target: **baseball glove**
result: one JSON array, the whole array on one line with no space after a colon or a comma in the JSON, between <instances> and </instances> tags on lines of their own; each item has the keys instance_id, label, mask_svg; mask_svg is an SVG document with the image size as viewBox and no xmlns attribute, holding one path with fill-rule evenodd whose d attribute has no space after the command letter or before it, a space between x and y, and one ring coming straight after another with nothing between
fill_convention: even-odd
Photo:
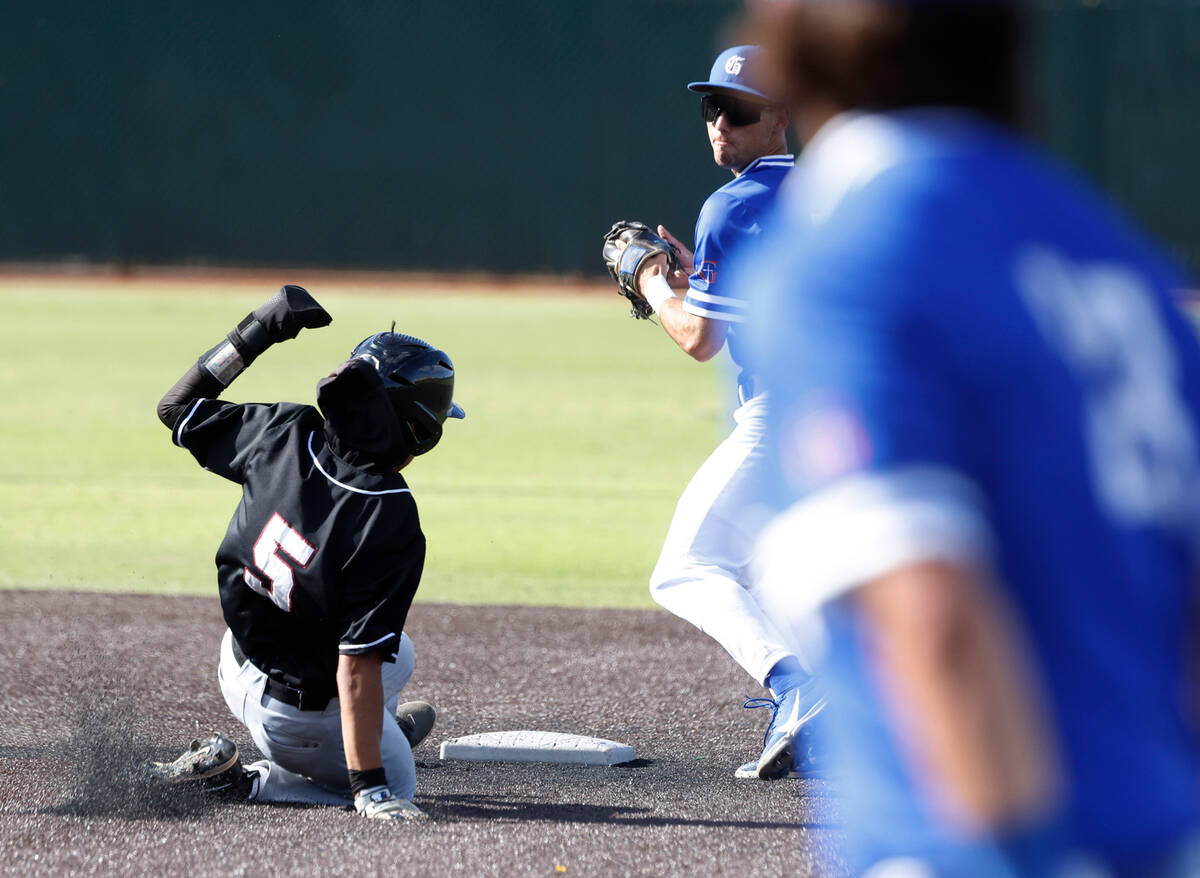
<instances>
[{"instance_id":1,"label":"baseball glove","mask_svg":"<svg viewBox=\"0 0 1200 878\"><path fill-rule=\"evenodd\" d=\"M643 223L632 221L619 221L605 234L602 252L603 259L610 274L617 283L619 294L627 298L631 305L630 316L641 319L649 319L654 313L652 307L640 293L636 284L637 273L644 260L660 253L666 254L668 262L668 271L674 271L678 266L676 255L668 242Z\"/></svg>"}]
</instances>

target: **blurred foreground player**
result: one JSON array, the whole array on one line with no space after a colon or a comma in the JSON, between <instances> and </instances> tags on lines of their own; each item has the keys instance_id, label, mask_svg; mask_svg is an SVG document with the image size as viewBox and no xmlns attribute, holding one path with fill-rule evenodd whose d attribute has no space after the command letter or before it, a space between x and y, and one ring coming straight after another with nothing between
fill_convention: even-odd
<instances>
[{"instance_id":1,"label":"blurred foreground player","mask_svg":"<svg viewBox=\"0 0 1200 878\"><path fill-rule=\"evenodd\" d=\"M707 198L696 221L694 254L660 225L657 235L642 224L617 223L605 237L604 258L638 317L657 314L665 331L680 348L697 361L709 361L726 346L739 370L734 429L697 471L680 498L648 587L655 601L715 639L772 697L748 699L743 706L771 710L760 754L734 771L737 777L770 780L813 769L804 730L824 707L823 691L759 605L750 573L750 560L760 529L777 509L767 504L766 398L754 373L747 366L741 327L747 312L745 297L727 282L727 270L733 253L759 235L782 182L795 163L786 146L788 114L764 87L766 60L760 45L737 45L718 54L707 80L687 84L698 95L714 162L734 177Z\"/></svg>"},{"instance_id":2,"label":"blurred foreground player","mask_svg":"<svg viewBox=\"0 0 1200 878\"><path fill-rule=\"evenodd\" d=\"M328 325L332 318L302 287L288 285L245 319L192 367L160 401L157 412L177 444L189 450L203 467L242 485L242 497L217 554L219 593L228 629L221 644L218 677L226 702L267 759L243 769L234 743L220 734L195 744L173 763L155 765L152 772L167 781L198 780L213 789L260 801L353 805L363 817L415 820L425 815L410 802L417 783L411 750L433 727L433 708L423 702L396 703L414 668L414 646L402 629L422 572L426 547L411 493L399 471L438 443L446 417L464 417L452 398L455 372L447 355L418 339L388 331L371 336L354 348L350 358L317 385L318 408L293 403L237 404L216 399L235 377L272 344L295 337L301 329Z\"/></svg>"},{"instance_id":3,"label":"blurred foreground player","mask_svg":"<svg viewBox=\"0 0 1200 878\"><path fill-rule=\"evenodd\" d=\"M782 217L742 276L746 289L759 291L750 328L772 403L769 414L790 505L765 536L764 603L794 631L803 630L817 597L831 692L825 719L843 781L851 860L860 873L909 876L1076 875L1182 876L1200 874L1200 749L1194 724L1197 556L1200 514L1200 355L1193 329L1171 301L1186 278L1109 204L1038 153L1016 133L1022 16L1012 4L865 1L766 3L755 12L781 63L804 153L779 198Z\"/></svg>"}]
</instances>

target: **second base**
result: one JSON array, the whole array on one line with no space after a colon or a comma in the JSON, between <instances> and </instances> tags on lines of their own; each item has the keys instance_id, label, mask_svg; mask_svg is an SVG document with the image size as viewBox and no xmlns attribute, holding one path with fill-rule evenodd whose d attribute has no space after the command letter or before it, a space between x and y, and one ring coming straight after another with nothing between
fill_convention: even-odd
<instances>
[{"instance_id":1,"label":"second base","mask_svg":"<svg viewBox=\"0 0 1200 878\"><path fill-rule=\"evenodd\" d=\"M481 733L447 740L441 744L440 758L444 760L573 764L590 765L612 765L634 760L634 750L632 746L609 740L579 735L544 731L518 730Z\"/></svg>"}]
</instances>

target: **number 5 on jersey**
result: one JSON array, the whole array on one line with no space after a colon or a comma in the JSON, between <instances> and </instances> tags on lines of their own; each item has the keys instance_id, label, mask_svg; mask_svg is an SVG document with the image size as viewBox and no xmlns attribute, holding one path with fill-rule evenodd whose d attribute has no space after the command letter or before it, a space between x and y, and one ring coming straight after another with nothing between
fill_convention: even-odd
<instances>
[{"instance_id":1,"label":"number 5 on jersey","mask_svg":"<svg viewBox=\"0 0 1200 878\"><path fill-rule=\"evenodd\" d=\"M269 599L286 612L291 612L291 596L294 585L293 568L282 556L289 558L300 568L306 567L317 549L277 513L274 513L253 546L254 565L262 575L257 574L245 566L243 577L248 587L257 593Z\"/></svg>"}]
</instances>

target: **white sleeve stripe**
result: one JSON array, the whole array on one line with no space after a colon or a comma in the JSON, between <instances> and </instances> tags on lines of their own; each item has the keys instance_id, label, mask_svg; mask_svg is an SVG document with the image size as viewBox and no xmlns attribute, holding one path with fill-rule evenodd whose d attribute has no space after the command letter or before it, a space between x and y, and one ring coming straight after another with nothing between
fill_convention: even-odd
<instances>
[{"instance_id":1,"label":"white sleeve stripe","mask_svg":"<svg viewBox=\"0 0 1200 878\"><path fill-rule=\"evenodd\" d=\"M181 438L188 422L194 414L198 406L205 400L201 399L196 399L188 412L179 422L173 432L173 441L177 446L182 447Z\"/></svg>"},{"instance_id":2,"label":"white sleeve stripe","mask_svg":"<svg viewBox=\"0 0 1200 878\"><path fill-rule=\"evenodd\" d=\"M971 480L953 470L933 465L916 465L878 473L865 473L844 478L797 502L770 524L760 539L756 562L762 589L771 596L771 605L785 607L793 622L813 612L818 606L904 565L932 560L975 565L991 556L992 535L982 494Z\"/></svg>"},{"instance_id":3,"label":"white sleeve stripe","mask_svg":"<svg viewBox=\"0 0 1200 878\"><path fill-rule=\"evenodd\" d=\"M721 296L698 290L689 286L686 294L687 298L702 302L744 309L747 307L747 301L743 299Z\"/></svg>"},{"instance_id":4,"label":"white sleeve stripe","mask_svg":"<svg viewBox=\"0 0 1200 878\"><path fill-rule=\"evenodd\" d=\"M365 644L339 643L339 650L365 650L383 643L392 638L396 637L395 633L388 633L388 634L373 641Z\"/></svg>"},{"instance_id":5,"label":"white sleeve stripe","mask_svg":"<svg viewBox=\"0 0 1200 878\"><path fill-rule=\"evenodd\" d=\"M743 315L724 311L720 311L707 309L689 300L685 300L682 306L685 311L693 315L735 323L742 323L745 319Z\"/></svg>"}]
</instances>

